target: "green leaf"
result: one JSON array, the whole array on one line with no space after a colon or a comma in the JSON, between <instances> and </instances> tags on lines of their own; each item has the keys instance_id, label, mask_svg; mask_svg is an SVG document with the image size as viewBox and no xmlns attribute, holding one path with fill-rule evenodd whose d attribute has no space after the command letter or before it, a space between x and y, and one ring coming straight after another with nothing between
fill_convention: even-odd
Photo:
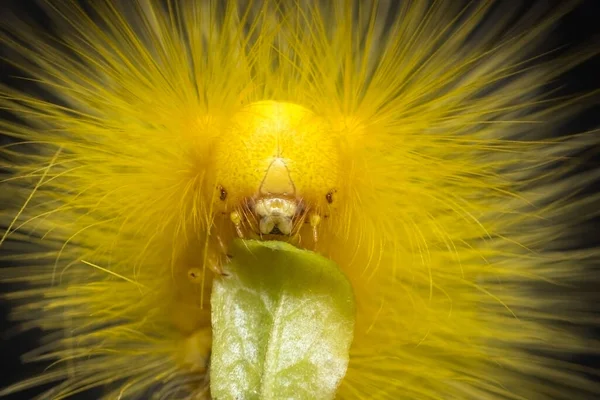
<instances>
[{"instance_id":1,"label":"green leaf","mask_svg":"<svg viewBox=\"0 0 600 400\"><path fill-rule=\"evenodd\" d=\"M232 260L224 269L229 276L215 280L211 299L213 336L210 372L211 392L213 398L218 400L239 399L332 399L346 371L353 334L355 313L354 298L350 284L335 263L314 252L298 249L284 242L235 240L231 250Z\"/></svg>"}]
</instances>

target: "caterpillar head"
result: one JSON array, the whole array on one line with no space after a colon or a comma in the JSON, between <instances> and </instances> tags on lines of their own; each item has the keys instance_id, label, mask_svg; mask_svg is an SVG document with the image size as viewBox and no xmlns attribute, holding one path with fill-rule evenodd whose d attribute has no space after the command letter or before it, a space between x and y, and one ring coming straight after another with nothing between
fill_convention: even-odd
<instances>
[{"instance_id":1,"label":"caterpillar head","mask_svg":"<svg viewBox=\"0 0 600 400\"><path fill-rule=\"evenodd\" d=\"M217 140L212 156L214 163L216 190L212 197L213 211L217 221L221 216L221 224L227 224L233 227L236 235L242 237L283 240L298 239L306 243L304 233L311 232L312 240L317 241L317 227L323 218L328 218L335 207L340 175L339 142L335 140L331 127L326 121L303 107L289 103L267 101L249 104L230 118L226 132ZM228 230L221 225L221 230Z\"/></svg>"}]
</instances>

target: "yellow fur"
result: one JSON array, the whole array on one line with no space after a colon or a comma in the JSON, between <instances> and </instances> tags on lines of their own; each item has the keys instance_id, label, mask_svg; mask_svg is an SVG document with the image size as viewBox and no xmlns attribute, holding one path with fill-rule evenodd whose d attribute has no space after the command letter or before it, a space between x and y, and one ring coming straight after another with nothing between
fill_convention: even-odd
<instances>
[{"instance_id":1,"label":"yellow fur","mask_svg":"<svg viewBox=\"0 0 600 400\"><path fill-rule=\"evenodd\" d=\"M598 395L598 386L581 376L581 367L558 359L561 354L597 349L598 343L572 326L598 324L577 295L556 295L586 281L596 250L566 251L560 247L572 240L571 227L586 222L586 214L599 204L596 197L570 198L594 177L565 177L574 166L567 158L596 141L596 133L556 137L556 131L585 99L553 98L544 86L590 54L573 54L547 62L535 60L547 32L570 6L546 14L526 13L515 23L508 3L496 10L493 2L416 2L281 1L249 2L136 1L96 1L94 20L71 1L49 1L60 34L61 46L16 21L11 28L19 37L4 35L4 42L18 54L17 66L56 97L52 98L2 87L0 104L20 119L0 121L0 128L15 141L2 149L6 173L1 188L4 259L16 267L4 270L4 280L27 283L30 287L7 295L17 302L13 313L25 329L38 326L48 331L47 343L25 357L27 361L57 361L44 374L15 385L11 390L57 381L44 398L62 398L104 384L107 398L204 398L208 389L204 375L210 320L208 300L213 273L207 268L220 251L216 238L227 240L236 234L227 214L259 186L275 141L291 162L289 170L300 196L325 215L314 244L308 225L302 228L300 245L315 248L338 263L354 284L358 314L349 370L339 392L339 398L424 399L567 399ZM229 193L225 204L218 199L221 184ZM189 279L191 270L203 272L200 280ZM334 189L332 204L324 197Z\"/></svg>"}]
</instances>

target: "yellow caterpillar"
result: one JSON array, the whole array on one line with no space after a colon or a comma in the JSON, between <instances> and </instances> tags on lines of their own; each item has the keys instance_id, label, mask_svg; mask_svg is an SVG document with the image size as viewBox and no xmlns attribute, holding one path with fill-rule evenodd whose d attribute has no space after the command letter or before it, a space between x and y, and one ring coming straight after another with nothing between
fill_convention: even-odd
<instances>
[{"instance_id":1,"label":"yellow caterpillar","mask_svg":"<svg viewBox=\"0 0 600 400\"><path fill-rule=\"evenodd\" d=\"M13 140L2 148L1 237L4 281L28 285L7 295L22 329L43 328L48 336L23 360L53 363L44 373L8 388L4 393L55 382L40 398L61 399L102 386L105 398L208 398L207 364L210 351L210 287L226 261L227 245L236 237L285 240L333 259L349 277L356 295L357 318L348 371L337 395L342 399L592 399L600 390L581 367L563 355L598 350L598 343L583 330L598 323L575 288L585 282L598 283L590 271L598 249L565 250L599 204L596 196L576 196L598 173L570 177L577 165L572 156L597 142L597 132L563 132L565 123L585 102L585 96L557 97L547 85L594 52L574 52L547 60L542 56L547 32L573 5L565 4L550 12L509 2L405 1L214 1L102 0L84 6L74 1L49 0L45 5L57 32L46 37L23 22L6 20L2 41L13 53L9 59L41 88L38 92L1 86L0 106L15 116L0 121L1 132Z\"/></svg>"}]
</instances>

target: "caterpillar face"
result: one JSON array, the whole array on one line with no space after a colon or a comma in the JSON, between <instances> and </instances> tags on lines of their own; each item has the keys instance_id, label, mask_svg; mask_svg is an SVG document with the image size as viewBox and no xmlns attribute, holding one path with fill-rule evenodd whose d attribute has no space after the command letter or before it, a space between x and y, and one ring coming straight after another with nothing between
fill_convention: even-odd
<instances>
[{"instance_id":1,"label":"caterpillar face","mask_svg":"<svg viewBox=\"0 0 600 400\"><path fill-rule=\"evenodd\" d=\"M339 144L329 123L307 109L294 104L269 101L250 104L233 116L225 133L218 139L212 156L215 164L216 193L211 196L215 217L229 219L225 222L234 225L236 236L267 239L307 241L303 236L310 232L311 241L317 241L317 228L323 218L328 217L334 207L336 193L339 186L340 165ZM306 224L311 230L305 229Z\"/></svg>"}]
</instances>

